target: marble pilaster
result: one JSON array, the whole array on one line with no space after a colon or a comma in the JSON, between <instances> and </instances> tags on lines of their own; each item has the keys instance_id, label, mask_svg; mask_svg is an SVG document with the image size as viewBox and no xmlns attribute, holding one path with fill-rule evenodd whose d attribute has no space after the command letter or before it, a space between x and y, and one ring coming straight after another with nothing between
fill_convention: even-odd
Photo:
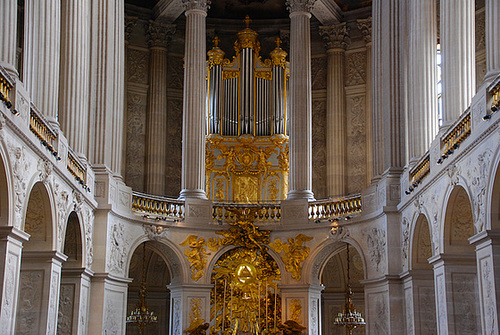
<instances>
[{"instance_id":1,"label":"marble pilaster","mask_svg":"<svg viewBox=\"0 0 500 335\"><path fill-rule=\"evenodd\" d=\"M59 308L57 334L74 334L81 335L88 334L89 309L90 301L90 290L91 280L93 272L85 268L63 268L61 276L61 289L59 303Z\"/></svg>"},{"instance_id":2,"label":"marble pilaster","mask_svg":"<svg viewBox=\"0 0 500 335\"><path fill-rule=\"evenodd\" d=\"M281 319L283 323L286 320L292 320L298 317L298 320L294 320L306 328L305 333L312 335L316 335L320 334L321 300L321 293L324 288L322 285L277 285L281 293L281 308L282 312ZM294 314L298 312L300 313L300 315Z\"/></svg>"},{"instance_id":3,"label":"marble pilaster","mask_svg":"<svg viewBox=\"0 0 500 335\"><path fill-rule=\"evenodd\" d=\"M289 121L290 145L289 150L290 154L289 165L290 166L288 199L296 199L303 198L314 201L314 195L312 191L312 94L311 71L311 47L310 24L311 11L315 0L287 0L286 5L290 12L290 112Z\"/></svg>"},{"instance_id":4,"label":"marble pilaster","mask_svg":"<svg viewBox=\"0 0 500 335\"><path fill-rule=\"evenodd\" d=\"M344 23L336 25L324 26L320 27L320 33L323 39L328 54L327 65L327 136L326 142L327 158L327 188L329 196L346 194L346 163L347 159L346 154L346 120L344 76L345 51L350 41L349 36L349 27Z\"/></svg>"},{"instance_id":5,"label":"marble pilaster","mask_svg":"<svg viewBox=\"0 0 500 335\"><path fill-rule=\"evenodd\" d=\"M496 0L485 0L485 19L486 53L486 71L485 80L491 81L500 74L500 23L498 19L500 16L500 3Z\"/></svg>"},{"instance_id":6,"label":"marble pilaster","mask_svg":"<svg viewBox=\"0 0 500 335\"><path fill-rule=\"evenodd\" d=\"M5 0L0 3L0 13L3 13L2 21L0 21L0 35L3 41L0 45L0 66L3 66L11 75L17 76L16 63L16 47L17 25L17 12L18 2L15 0Z\"/></svg>"},{"instance_id":7,"label":"marble pilaster","mask_svg":"<svg viewBox=\"0 0 500 335\"><path fill-rule=\"evenodd\" d=\"M193 198L206 199L205 189L205 139L206 91L205 78L206 68L206 16L210 0L183 0L186 10L185 67L184 78L183 113L182 156L182 166L180 199Z\"/></svg>"},{"instance_id":8,"label":"marble pilaster","mask_svg":"<svg viewBox=\"0 0 500 335\"><path fill-rule=\"evenodd\" d=\"M21 256L22 247L24 242L28 241L29 235L13 227L6 227L0 227L0 317L0 323L2 326L0 333L5 334L14 334L14 328L16 321L16 310L18 302L18 297L20 276Z\"/></svg>"},{"instance_id":9,"label":"marble pilaster","mask_svg":"<svg viewBox=\"0 0 500 335\"><path fill-rule=\"evenodd\" d=\"M19 296L16 319L16 333L35 334L55 334L57 329L58 307L60 289L61 269L62 264L68 257L58 251L49 251L45 252L35 251L24 251L22 256L19 289Z\"/></svg>"},{"instance_id":10,"label":"marble pilaster","mask_svg":"<svg viewBox=\"0 0 500 335\"><path fill-rule=\"evenodd\" d=\"M372 104L372 64L372 18L371 16L365 19L360 19L356 20L358 29L360 30L363 35L364 40L366 44L366 57L367 61L366 66L366 106L370 106L366 115L366 132L367 148L372 148L373 136L372 137L373 129L373 124L371 108ZM370 183L373 176L373 150L366 150L367 172L367 186Z\"/></svg>"},{"instance_id":11,"label":"marble pilaster","mask_svg":"<svg viewBox=\"0 0 500 335\"><path fill-rule=\"evenodd\" d=\"M123 138L124 98L124 2L117 0L92 0L91 37L91 65L92 71L90 80L93 84L90 90L90 108L93 112L90 117L89 152L89 160L94 164L108 167L116 175L122 175Z\"/></svg>"},{"instance_id":12,"label":"marble pilaster","mask_svg":"<svg viewBox=\"0 0 500 335\"><path fill-rule=\"evenodd\" d=\"M171 36L175 31L175 26L158 21L152 21L149 25L147 32L148 41L150 50L149 100L148 98L146 145L146 173L145 190L149 193L162 195L165 194L166 167L167 121L167 45Z\"/></svg>"},{"instance_id":13,"label":"marble pilaster","mask_svg":"<svg viewBox=\"0 0 500 335\"><path fill-rule=\"evenodd\" d=\"M476 302L477 296L477 272L475 258L474 254L440 254L430 258L429 261L434 267L434 276L437 319L437 328L438 334L459 334L464 333L477 334L481 333L481 329L478 303Z\"/></svg>"},{"instance_id":14,"label":"marble pilaster","mask_svg":"<svg viewBox=\"0 0 500 335\"><path fill-rule=\"evenodd\" d=\"M171 335L180 335L184 334L184 330L188 328L192 317L198 317L202 319L206 322L210 323L210 293L213 285L180 285L176 284L167 286L170 291L170 309L171 313L169 329Z\"/></svg>"},{"instance_id":15,"label":"marble pilaster","mask_svg":"<svg viewBox=\"0 0 500 335\"><path fill-rule=\"evenodd\" d=\"M409 68L409 79L411 83L411 89L408 91L409 95L409 118L408 122L409 138L409 156L410 160L417 160L430 148L430 144L436 135L438 126L436 84L437 77L436 66L436 60L437 48L436 44L437 36L437 23L436 0L426 0L422 1L410 1L410 23Z\"/></svg>"},{"instance_id":16,"label":"marble pilaster","mask_svg":"<svg viewBox=\"0 0 500 335\"><path fill-rule=\"evenodd\" d=\"M89 102L88 98L89 92L89 82L90 64L89 60L90 52L90 0L85 0L76 2L71 0L62 0L61 5L61 56L59 98L59 117L61 128L65 135L72 149L77 153L81 155L87 156L88 132Z\"/></svg>"},{"instance_id":17,"label":"marble pilaster","mask_svg":"<svg viewBox=\"0 0 500 335\"><path fill-rule=\"evenodd\" d=\"M475 79L475 1L471 0L465 0L460 2L459 6L455 0L442 0L440 3L440 39L442 54L442 82L443 88L442 92L443 126L447 126L454 122L469 106L476 90Z\"/></svg>"},{"instance_id":18,"label":"marble pilaster","mask_svg":"<svg viewBox=\"0 0 500 335\"><path fill-rule=\"evenodd\" d=\"M437 331L434 286L434 279L432 269L428 270L420 270L411 270L403 280L403 286L405 301L405 323L406 329L405 334L435 334Z\"/></svg>"},{"instance_id":19,"label":"marble pilaster","mask_svg":"<svg viewBox=\"0 0 500 335\"><path fill-rule=\"evenodd\" d=\"M58 103L59 83L61 19L61 0L42 0L38 1L25 1L26 23L24 46L24 62L25 66L24 77L24 82L31 96L32 101L53 126L58 126Z\"/></svg>"}]
</instances>

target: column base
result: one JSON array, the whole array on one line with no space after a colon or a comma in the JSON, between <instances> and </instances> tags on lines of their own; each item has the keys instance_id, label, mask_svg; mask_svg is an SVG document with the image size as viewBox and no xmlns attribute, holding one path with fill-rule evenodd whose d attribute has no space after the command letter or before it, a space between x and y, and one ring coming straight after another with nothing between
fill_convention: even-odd
<instances>
[{"instance_id":1,"label":"column base","mask_svg":"<svg viewBox=\"0 0 500 335\"><path fill-rule=\"evenodd\" d=\"M288 193L287 200L294 199L306 199L309 201L315 201L314 195L312 191L310 190L292 190Z\"/></svg>"},{"instance_id":2,"label":"column base","mask_svg":"<svg viewBox=\"0 0 500 335\"><path fill-rule=\"evenodd\" d=\"M194 199L200 199L207 200L206 194L204 190L202 189L182 189L178 198L179 200Z\"/></svg>"}]
</instances>

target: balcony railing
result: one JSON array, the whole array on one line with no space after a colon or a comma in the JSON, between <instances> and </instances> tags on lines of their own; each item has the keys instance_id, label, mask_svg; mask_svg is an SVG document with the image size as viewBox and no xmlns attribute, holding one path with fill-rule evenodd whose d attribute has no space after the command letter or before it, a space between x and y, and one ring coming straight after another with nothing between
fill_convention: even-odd
<instances>
[{"instance_id":1,"label":"balcony railing","mask_svg":"<svg viewBox=\"0 0 500 335\"><path fill-rule=\"evenodd\" d=\"M6 106L10 109L12 106L12 102L10 97L13 86L13 85L8 75L5 73L4 69L0 67L0 100L3 101Z\"/></svg>"},{"instance_id":2,"label":"balcony railing","mask_svg":"<svg viewBox=\"0 0 500 335\"><path fill-rule=\"evenodd\" d=\"M47 149L55 156L57 157L57 151L55 143L56 143L57 135L55 131L49 126L48 122L44 119L40 113L33 108L31 108L30 113L30 129Z\"/></svg>"},{"instance_id":3,"label":"balcony railing","mask_svg":"<svg viewBox=\"0 0 500 335\"><path fill-rule=\"evenodd\" d=\"M444 149L444 155L448 155L453 153L459 147L460 143L464 141L471 133L471 113L469 108L448 131L445 135L443 139Z\"/></svg>"},{"instance_id":4,"label":"balcony railing","mask_svg":"<svg viewBox=\"0 0 500 335\"><path fill-rule=\"evenodd\" d=\"M220 223L224 222L233 221L236 216L235 212L242 209L247 208L258 208L255 212L254 217L255 221L280 221L281 215L281 205L277 203L249 204L233 203L213 203L212 217L215 221Z\"/></svg>"},{"instance_id":5,"label":"balcony railing","mask_svg":"<svg viewBox=\"0 0 500 335\"><path fill-rule=\"evenodd\" d=\"M422 181L430 172L430 156L428 152L410 171L410 185L414 187L417 187Z\"/></svg>"},{"instance_id":6,"label":"balcony railing","mask_svg":"<svg viewBox=\"0 0 500 335\"><path fill-rule=\"evenodd\" d=\"M133 211L146 214L155 215L159 219L165 218L166 219L184 219L184 201L146 194L135 192L133 194L132 209Z\"/></svg>"},{"instance_id":7,"label":"balcony railing","mask_svg":"<svg viewBox=\"0 0 500 335\"><path fill-rule=\"evenodd\" d=\"M350 196L341 198L324 200L315 201L309 203L309 219L315 220L328 219L338 218L338 217L351 215L356 213L360 213L362 209L361 194L357 194Z\"/></svg>"},{"instance_id":8,"label":"balcony railing","mask_svg":"<svg viewBox=\"0 0 500 335\"><path fill-rule=\"evenodd\" d=\"M71 149L68 152L67 168L69 172L73 175L80 184L85 185L86 181L86 169L84 166L73 152Z\"/></svg>"}]
</instances>

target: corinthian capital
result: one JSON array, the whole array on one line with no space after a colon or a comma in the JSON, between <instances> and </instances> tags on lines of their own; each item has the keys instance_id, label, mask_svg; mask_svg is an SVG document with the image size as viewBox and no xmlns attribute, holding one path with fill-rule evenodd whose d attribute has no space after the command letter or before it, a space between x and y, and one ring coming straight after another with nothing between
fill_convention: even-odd
<instances>
[{"instance_id":1,"label":"corinthian capital","mask_svg":"<svg viewBox=\"0 0 500 335\"><path fill-rule=\"evenodd\" d=\"M346 49L350 42L349 33L349 28L344 21L344 23L327 26L320 26L320 34L323 38L323 41L327 50L334 49Z\"/></svg>"},{"instance_id":2,"label":"corinthian capital","mask_svg":"<svg viewBox=\"0 0 500 335\"><path fill-rule=\"evenodd\" d=\"M175 32L176 26L172 24L169 24L161 20L152 21L151 19L147 28L147 40L150 47L164 47L166 48L169 41L171 37Z\"/></svg>"},{"instance_id":3,"label":"corinthian capital","mask_svg":"<svg viewBox=\"0 0 500 335\"><path fill-rule=\"evenodd\" d=\"M365 19L360 19L356 20L358 29L362 32L365 42L365 43L369 43L371 42L372 24L372 17L369 17Z\"/></svg>"},{"instance_id":4,"label":"corinthian capital","mask_svg":"<svg viewBox=\"0 0 500 335\"><path fill-rule=\"evenodd\" d=\"M313 7L316 0L286 0L286 4L287 8L290 12L290 13L297 12L311 12Z\"/></svg>"},{"instance_id":5,"label":"corinthian capital","mask_svg":"<svg viewBox=\"0 0 500 335\"><path fill-rule=\"evenodd\" d=\"M126 16L125 19L125 40L128 42L130 39L130 37L137 23L138 18L136 17L132 17Z\"/></svg>"},{"instance_id":6,"label":"corinthian capital","mask_svg":"<svg viewBox=\"0 0 500 335\"><path fill-rule=\"evenodd\" d=\"M184 6L186 11L191 10L201 10L206 12L210 8L211 0L182 0L182 2Z\"/></svg>"}]
</instances>

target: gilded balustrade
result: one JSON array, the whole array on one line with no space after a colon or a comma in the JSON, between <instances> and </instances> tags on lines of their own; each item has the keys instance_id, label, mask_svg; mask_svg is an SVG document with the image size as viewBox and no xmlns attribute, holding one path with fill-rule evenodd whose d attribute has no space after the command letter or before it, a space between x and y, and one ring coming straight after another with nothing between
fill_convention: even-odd
<instances>
[{"instance_id":1,"label":"gilded balustrade","mask_svg":"<svg viewBox=\"0 0 500 335\"><path fill-rule=\"evenodd\" d=\"M184 217L184 201L174 199L170 199L165 197L161 197L135 192L133 194L132 206L132 210L136 212L155 215L161 216L165 216L166 218L183 219Z\"/></svg>"},{"instance_id":2,"label":"gilded balustrade","mask_svg":"<svg viewBox=\"0 0 500 335\"><path fill-rule=\"evenodd\" d=\"M346 216L361 212L362 208L361 195L359 194L350 196L336 199L321 200L312 202L309 203L309 219L316 220L336 218L342 216Z\"/></svg>"},{"instance_id":3,"label":"gilded balustrade","mask_svg":"<svg viewBox=\"0 0 500 335\"><path fill-rule=\"evenodd\" d=\"M86 169L76 156L72 151L71 148L68 152L67 168L70 173L75 177L77 181L83 184L86 182Z\"/></svg>"},{"instance_id":4,"label":"gilded balustrade","mask_svg":"<svg viewBox=\"0 0 500 335\"><path fill-rule=\"evenodd\" d=\"M55 146L57 135L43 118L35 109L31 108L30 113L30 129L48 150L57 157L57 151Z\"/></svg>"},{"instance_id":5,"label":"gilded balustrade","mask_svg":"<svg viewBox=\"0 0 500 335\"><path fill-rule=\"evenodd\" d=\"M13 107L12 106L12 102L10 98L10 93L13 87L13 86L8 76L3 70L4 69L0 68L0 100L4 102L4 104L9 108Z\"/></svg>"},{"instance_id":6,"label":"gilded balustrade","mask_svg":"<svg viewBox=\"0 0 500 335\"><path fill-rule=\"evenodd\" d=\"M498 79L490 86L489 90L489 94L492 96L491 109L492 112L496 112L500 107L500 79Z\"/></svg>"},{"instance_id":7,"label":"gilded balustrade","mask_svg":"<svg viewBox=\"0 0 500 335\"><path fill-rule=\"evenodd\" d=\"M430 173L430 155L427 153L410 171L410 184L413 186L420 184L423 179Z\"/></svg>"},{"instance_id":8,"label":"gilded balustrade","mask_svg":"<svg viewBox=\"0 0 500 335\"><path fill-rule=\"evenodd\" d=\"M471 115L470 110L467 110L457 122L450 129L446 134L443 139L443 143L445 147L444 152L445 155L448 155L454 152L458 147L471 133Z\"/></svg>"},{"instance_id":9,"label":"gilded balustrade","mask_svg":"<svg viewBox=\"0 0 500 335\"><path fill-rule=\"evenodd\" d=\"M255 212L254 216L255 221L280 221L281 215L281 208L280 203L247 204L229 203L213 203L212 218L218 222L224 222L233 221L235 218L235 211L239 209L250 208L259 208Z\"/></svg>"}]
</instances>

